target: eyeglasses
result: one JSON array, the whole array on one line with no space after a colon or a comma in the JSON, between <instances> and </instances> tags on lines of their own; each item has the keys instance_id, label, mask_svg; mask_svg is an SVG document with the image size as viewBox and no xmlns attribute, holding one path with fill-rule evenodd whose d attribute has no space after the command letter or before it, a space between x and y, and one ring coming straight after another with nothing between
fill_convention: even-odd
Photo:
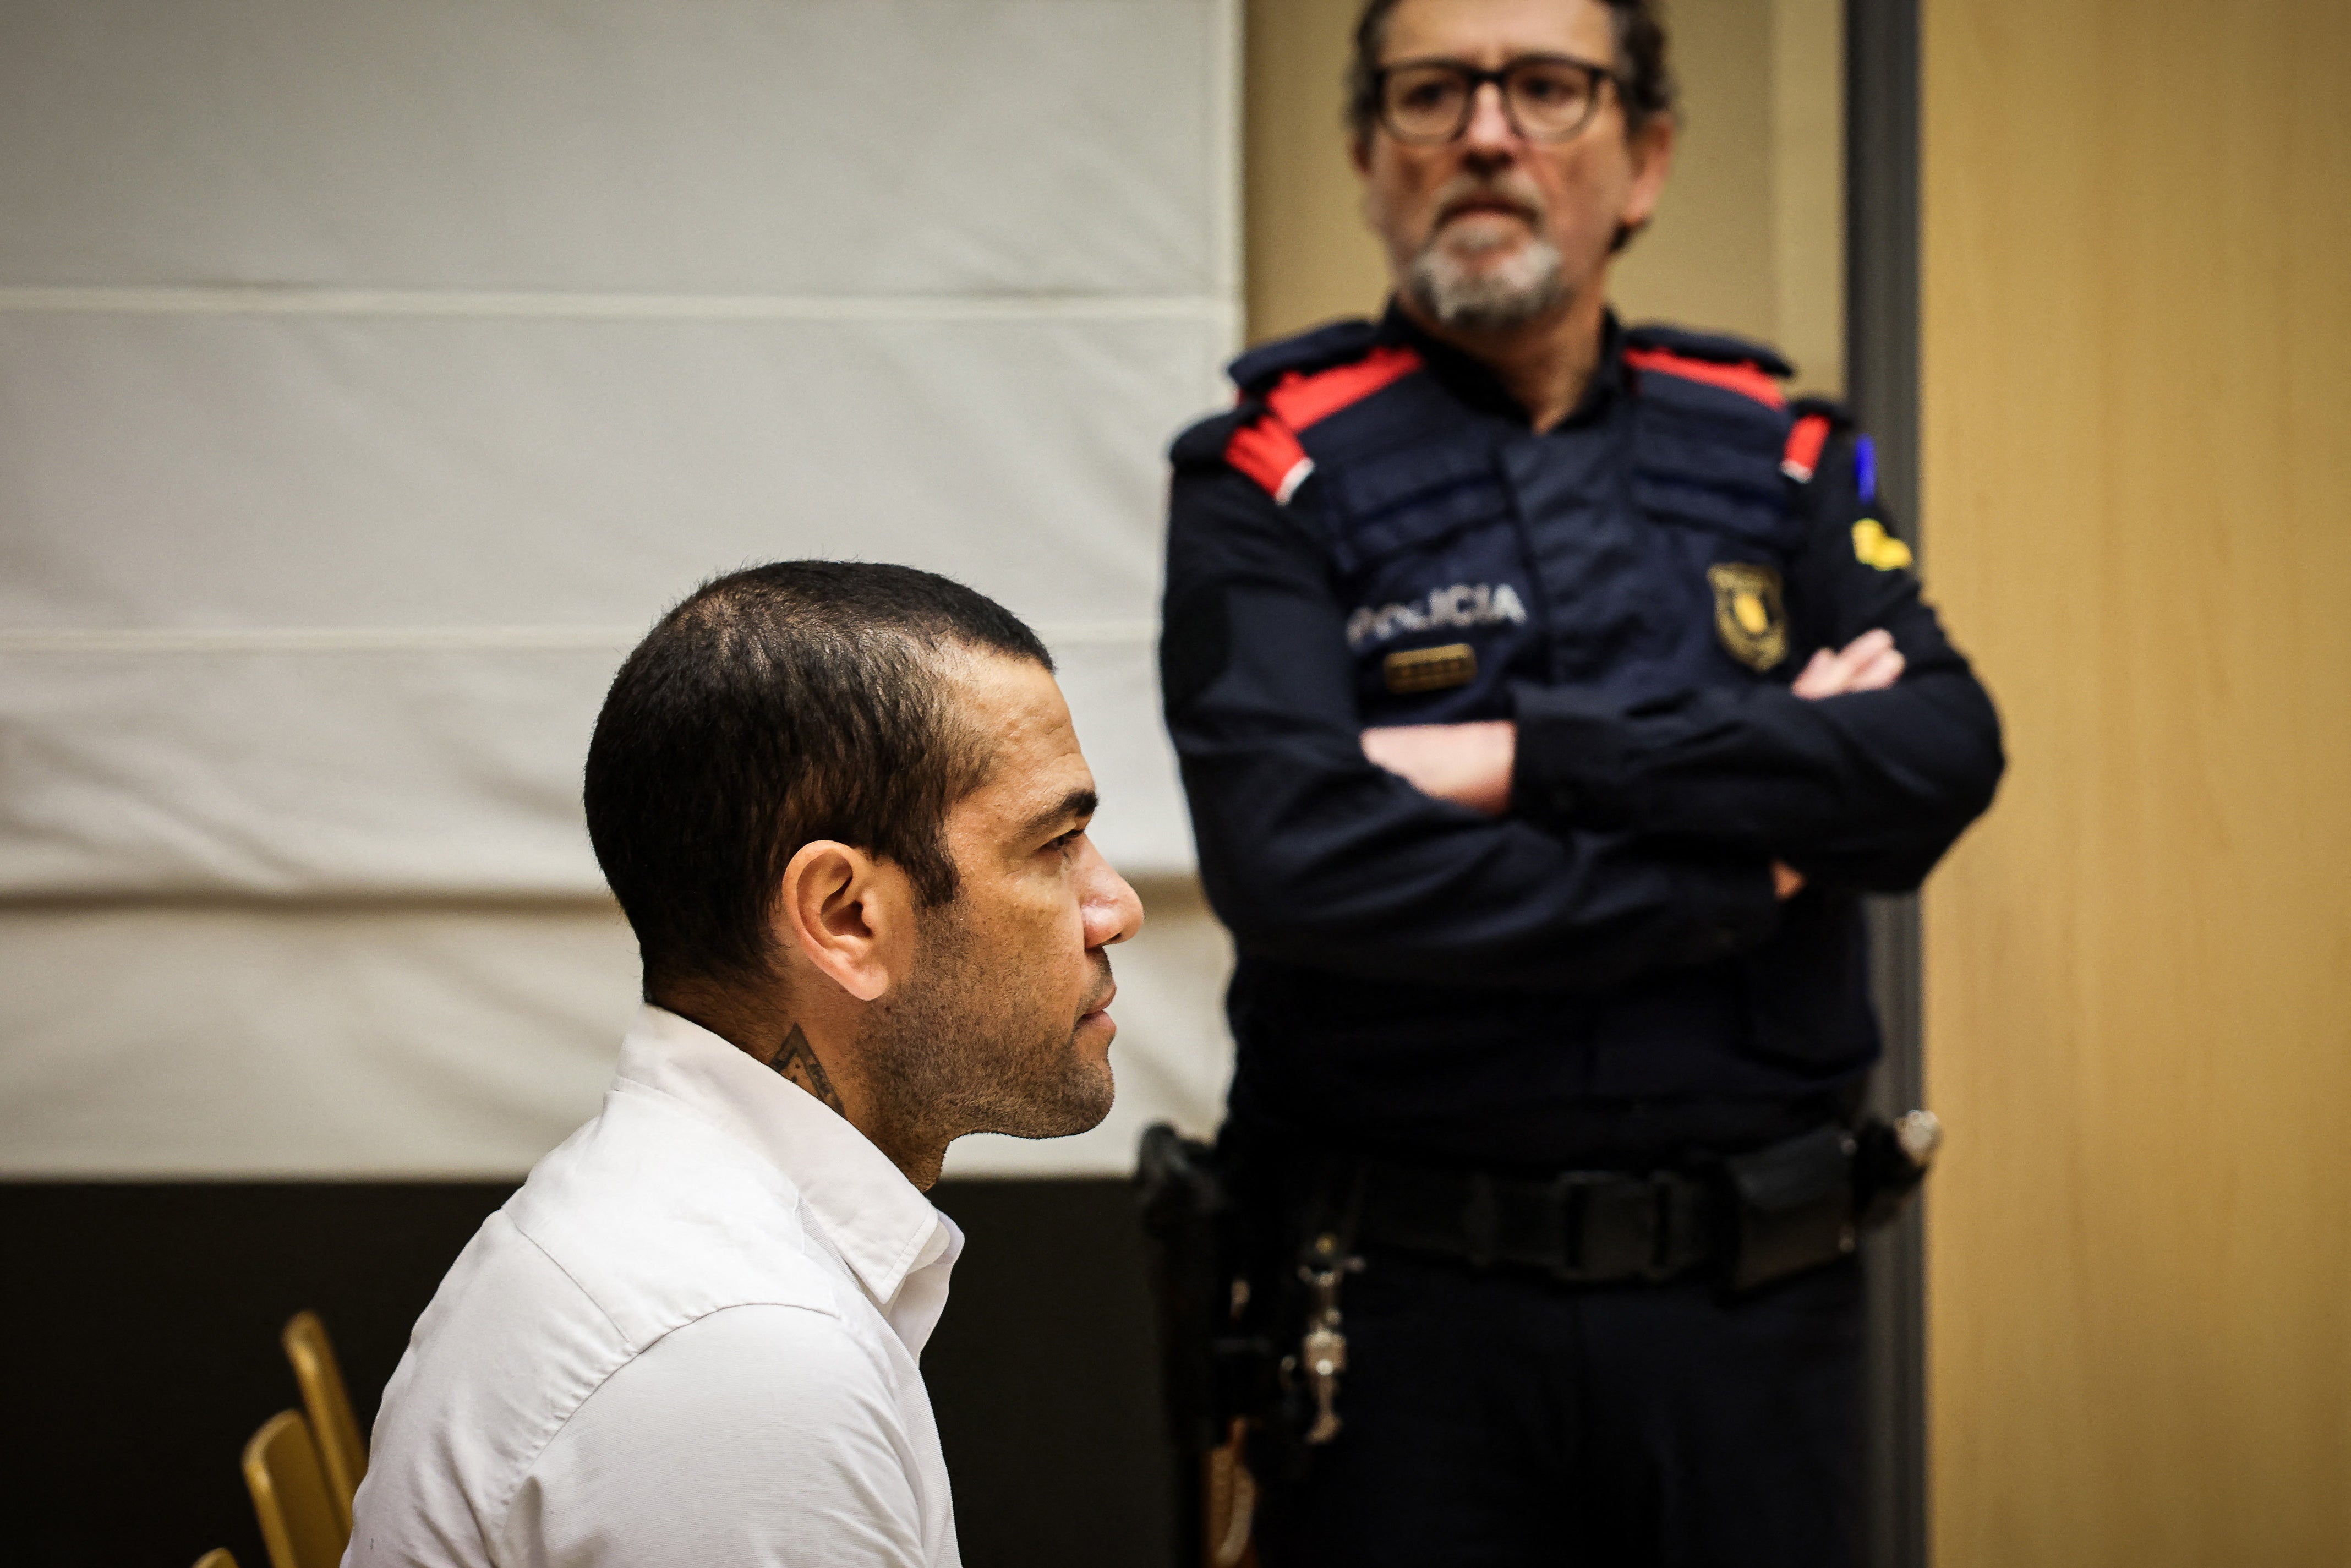
<instances>
[{"instance_id":1,"label":"eyeglasses","mask_svg":"<svg viewBox=\"0 0 2351 1568\"><path fill-rule=\"evenodd\" d=\"M1517 133L1531 141L1556 141L1573 138L1591 120L1601 100L1603 83L1616 79L1610 68L1567 56L1531 55L1513 59L1498 70L1480 69L1462 62L1440 59L1408 61L1383 68L1374 73L1380 123L1401 141L1426 145L1451 141L1468 130L1480 89L1489 82L1498 85L1506 116Z\"/></svg>"}]
</instances>

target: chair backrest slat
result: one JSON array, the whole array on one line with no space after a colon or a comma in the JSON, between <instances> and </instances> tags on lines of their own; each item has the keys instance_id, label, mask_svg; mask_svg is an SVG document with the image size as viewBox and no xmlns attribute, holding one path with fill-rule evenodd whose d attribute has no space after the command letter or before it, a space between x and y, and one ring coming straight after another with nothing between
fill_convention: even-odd
<instances>
[{"instance_id":1,"label":"chair backrest slat","mask_svg":"<svg viewBox=\"0 0 2351 1568\"><path fill-rule=\"evenodd\" d=\"M288 1410L268 1419L247 1444L242 1464L272 1568L337 1568L350 1537L350 1527L335 1508L320 1456L304 1416Z\"/></svg>"},{"instance_id":2,"label":"chair backrest slat","mask_svg":"<svg viewBox=\"0 0 2351 1568\"><path fill-rule=\"evenodd\" d=\"M352 1500L367 1467L367 1454L345 1383L323 1323L316 1313L306 1310L295 1315L282 1331L282 1344L293 1369L325 1472L330 1496L346 1532L350 1528Z\"/></svg>"}]
</instances>

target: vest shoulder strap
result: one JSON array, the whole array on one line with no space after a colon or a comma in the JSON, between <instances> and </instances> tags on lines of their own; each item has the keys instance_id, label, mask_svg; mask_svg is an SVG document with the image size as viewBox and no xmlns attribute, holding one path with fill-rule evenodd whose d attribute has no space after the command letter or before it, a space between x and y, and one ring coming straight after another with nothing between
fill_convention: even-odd
<instances>
[{"instance_id":1,"label":"vest shoulder strap","mask_svg":"<svg viewBox=\"0 0 2351 1568\"><path fill-rule=\"evenodd\" d=\"M1843 405L1828 399L1802 398L1791 403L1792 423L1781 464L1783 475L1801 485L1809 484L1818 472L1824 452L1833 437L1852 433L1855 422Z\"/></svg>"},{"instance_id":2,"label":"vest shoulder strap","mask_svg":"<svg viewBox=\"0 0 2351 1568\"><path fill-rule=\"evenodd\" d=\"M1625 340L1628 350L1663 351L1680 359L1728 365L1750 364L1774 378L1785 379L1794 373L1792 366L1772 346L1728 334L1701 332L1666 323L1650 322L1635 325L1625 329Z\"/></svg>"},{"instance_id":3,"label":"vest shoulder strap","mask_svg":"<svg viewBox=\"0 0 2351 1568\"><path fill-rule=\"evenodd\" d=\"M1244 397L1259 394L1290 372L1310 373L1360 358L1376 343L1379 330L1374 322L1362 319L1346 319L1254 348L1235 358L1228 366L1228 374Z\"/></svg>"},{"instance_id":4,"label":"vest shoulder strap","mask_svg":"<svg viewBox=\"0 0 2351 1568\"><path fill-rule=\"evenodd\" d=\"M1259 405L1259 412L1230 431L1225 449L1225 461L1263 487L1279 504L1287 505L1315 466L1299 439L1301 433L1419 370L1422 362L1417 352L1401 346L1371 342L1340 362L1322 364L1311 370L1285 368L1243 391Z\"/></svg>"}]
</instances>

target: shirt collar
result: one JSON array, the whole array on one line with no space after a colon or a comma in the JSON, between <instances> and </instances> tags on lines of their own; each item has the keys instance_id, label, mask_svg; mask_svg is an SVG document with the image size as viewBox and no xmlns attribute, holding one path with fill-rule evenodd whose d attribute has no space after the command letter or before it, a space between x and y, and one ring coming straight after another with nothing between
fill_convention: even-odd
<instances>
[{"instance_id":1,"label":"shirt collar","mask_svg":"<svg viewBox=\"0 0 2351 1568\"><path fill-rule=\"evenodd\" d=\"M884 1155L842 1116L718 1035L665 1009L643 1005L622 1043L617 1077L679 1102L691 1114L747 1147L778 1170L799 1194L808 1214L912 1351L918 1354L944 1308L948 1273L962 1247L963 1235Z\"/></svg>"},{"instance_id":2,"label":"shirt collar","mask_svg":"<svg viewBox=\"0 0 2351 1568\"><path fill-rule=\"evenodd\" d=\"M1468 404L1525 425L1529 414L1484 362L1426 332L1391 298L1379 326L1381 340L1410 347L1419 355L1429 373ZM1604 312L1600 359L1575 407L1557 428L1569 429L1594 419L1608 408L1625 384L1624 332L1613 309Z\"/></svg>"}]
</instances>

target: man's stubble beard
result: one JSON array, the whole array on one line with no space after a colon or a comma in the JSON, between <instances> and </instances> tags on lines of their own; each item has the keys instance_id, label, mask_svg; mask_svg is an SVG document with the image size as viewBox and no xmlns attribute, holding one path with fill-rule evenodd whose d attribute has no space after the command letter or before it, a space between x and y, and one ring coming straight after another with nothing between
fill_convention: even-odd
<instances>
[{"instance_id":1,"label":"man's stubble beard","mask_svg":"<svg viewBox=\"0 0 2351 1568\"><path fill-rule=\"evenodd\" d=\"M925 925L915 967L904 985L870 1010L857 1044L862 1064L888 1123L951 1138L973 1132L995 1132L1030 1139L1066 1136L1089 1130L1105 1119L1113 1102L1114 1086L1110 1066L1083 1060L1075 1040L1075 1019L1040 1022L1008 979L1003 965L985 963L976 936L952 905L935 911ZM1108 956L1095 952L1102 989L1110 978Z\"/></svg>"},{"instance_id":2,"label":"man's stubble beard","mask_svg":"<svg viewBox=\"0 0 2351 1568\"><path fill-rule=\"evenodd\" d=\"M1495 178L1464 177L1449 184L1437 198L1438 212L1476 195L1499 196L1522 209L1530 233L1508 259L1496 266L1479 266L1489 253L1510 243L1506 235L1484 243L1467 235L1448 235L1451 225L1441 221L1405 267L1400 288L1425 315L1444 328L1474 332L1506 331L1527 324L1556 308L1567 295L1562 252L1544 232L1545 214L1540 194L1521 174L1505 172ZM1375 191L1369 212L1374 226L1385 232L1388 217L1382 197Z\"/></svg>"},{"instance_id":3,"label":"man's stubble beard","mask_svg":"<svg viewBox=\"0 0 2351 1568\"><path fill-rule=\"evenodd\" d=\"M1463 246L1448 241L1441 229L1412 260L1404 284L1410 297L1433 320L1448 329L1478 332L1507 331L1545 316L1565 295L1561 252L1547 237L1533 235L1499 266L1478 267L1472 263L1488 246Z\"/></svg>"}]
</instances>

